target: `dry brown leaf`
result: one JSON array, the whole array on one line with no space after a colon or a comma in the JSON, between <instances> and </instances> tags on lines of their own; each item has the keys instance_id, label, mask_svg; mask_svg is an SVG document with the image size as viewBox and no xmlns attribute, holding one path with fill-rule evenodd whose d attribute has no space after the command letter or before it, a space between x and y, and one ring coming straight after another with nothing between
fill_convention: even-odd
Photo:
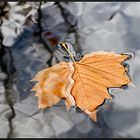
<instances>
[{"instance_id":1,"label":"dry brown leaf","mask_svg":"<svg viewBox=\"0 0 140 140\"><path fill-rule=\"evenodd\" d=\"M126 70L124 66L120 64L127 59L128 55L120 54L116 54L113 52L106 52L100 51L102 52L96 52L89 54L85 55L79 62L62 62L51 67L41 71L36 75L32 81L40 81L31 89L37 91L36 96L38 96L38 100L39 108L43 108L54 105L55 104L59 102L61 98L65 98L66 100L66 104L68 110L72 105L76 105L78 107L91 117L92 119L96 121L96 112L98 107L103 103L105 99L111 99L111 96L109 94L107 89L111 87L120 87L127 84L131 82L126 74Z\"/></svg>"},{"instance_id":2,"label":"dry brown leaf","mask_svg":"<svg viewBox=\"0 0 140 140\"><path fill-rule=\"evenodd\" d=\"M31 89L34 91L36 91L36 95L38 98L38 102L39 108L44 108L57 104L60 100L62 98L66 99L65 103L66 103L67 109L69 109L72 105L76 105L75 104L74 100L70 93L72 87L74 83L74 82L71 77L74 71L74 67L73 69L72 63L61 62L61 63L55 65L49 68L47 68L38 72L32 80L33 81L38 81L38 83Z\"/></svg>"},{"instance_id":3,"label":"dry brown leaf","mask_svg":"<svg viewBox=\"0 0 140 140\"><path fill-rule=\"evenodd\" d=\"M98 106L102 104L104 101L104 99L111 99L111 97L108 92L107 88L114 87L120 87L123 85L130 83L130 81L127 75L126 74L125 69L121 64L126 58L127 60L128 55L115 54L114 52L93 52L95 53L88 54L83 57L79 62L75 62L74 65L75 70L72 78L74 79L75 83L72 89L71 93L75 100L76 105L81 109L87 113L92 119L96 120L96 113L95 113Z\"/></svg>"}]
</instances>

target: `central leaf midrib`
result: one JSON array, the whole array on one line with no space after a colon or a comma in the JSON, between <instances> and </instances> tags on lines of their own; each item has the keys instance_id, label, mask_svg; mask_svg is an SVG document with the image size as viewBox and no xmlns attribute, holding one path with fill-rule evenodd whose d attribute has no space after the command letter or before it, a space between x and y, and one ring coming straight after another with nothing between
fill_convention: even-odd
<instances>
[{"instance_id":1,"label":"central leaf midrib","mask_svg":"<svg viewBox=\"0 0 140 140\"><path fill-rule=\"evenodd\" d=\"M80 76L80 73L79 73L77 64L75 62L74 66L75 66L80 80L82 84L82 86L84 89L87 100L87 102L90 109L91 109L91 106L89 102L88 101L89 100L87 95L86 92L83 82Z\"/></svg>"}]
</instances>

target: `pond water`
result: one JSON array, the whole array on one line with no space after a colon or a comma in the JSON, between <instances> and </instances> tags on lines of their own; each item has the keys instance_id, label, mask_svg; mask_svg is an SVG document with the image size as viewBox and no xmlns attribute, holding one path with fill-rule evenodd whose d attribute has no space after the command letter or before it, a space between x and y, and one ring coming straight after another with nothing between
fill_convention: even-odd
<instances>
[{"instance_id":1,"label":"pond water","mask_svg":"<svg viewBox=\"0 0 140 140\"><path fill-rule=\"evenodd\" d=\"M42 3L40 10L39 7L39 2L25 2L24 4L16 2L9 2L10 7L9 11L9 19L2 22L1 27L2 36L1 42L0 85L0 129L2 130L0 133L0 137L4 137L25 138L25 137L42 138L48 137L55 138L66 137L71 138L76 137L81 138L124 138L129 137L136 138L140 137L140 85L140 27L140 17L139 12L140 6L140 2L124 2L59 2L61 3L53 2ZM42 69L66 60L62 54L55 49L57 43L63 41L70 42L73 46L74 52L82 56L93 51L113 51L117 53L125 53L129 54L133 57L127 61L129 71L128 73L134 85L135 86L129 86L119 89L109 89L110 93L113 97L113 100L99 110L97 114L98 123L93 121L81 111L73 108L67 113L63 100L58 104L50 108L42 110L38 109L37 100L35 93L30 91L34 84L30 81L37 72Z\"/></svg>"}]
</instances>

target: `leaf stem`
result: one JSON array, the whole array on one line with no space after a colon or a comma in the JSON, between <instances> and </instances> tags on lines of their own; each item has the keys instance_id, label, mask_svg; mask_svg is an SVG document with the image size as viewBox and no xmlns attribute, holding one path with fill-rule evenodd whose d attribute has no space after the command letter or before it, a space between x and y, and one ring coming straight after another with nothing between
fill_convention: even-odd
<instances>
[{"instance_id":1,"label":"leaf stem","mask_svg":"<svg viewBox=\"0 0 140 140\"><path fill-rule=\"evenodd\" d=\"M66 48L64 44L63 46L66 50L70 56L73 62L76 63L76 60L75 62L74 58L72 54L67 47Z\"/></svg>"}]
</instances>

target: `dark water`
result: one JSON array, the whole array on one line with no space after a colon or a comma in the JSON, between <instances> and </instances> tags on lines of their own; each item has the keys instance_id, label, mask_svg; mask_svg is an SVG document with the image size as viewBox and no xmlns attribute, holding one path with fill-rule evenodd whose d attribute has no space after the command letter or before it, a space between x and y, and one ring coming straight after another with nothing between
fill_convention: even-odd
<instances>
[{"instance_id":1,"label":"dark water","mask_svg":"<svg viewBox=\"0 0 140 140\"><path fill-rule=\"evenodd\" d=\"M140 122L139 118L140 112L140 89L139 85L140 81L140 73L139 75L140 67L140 41L139 37L140 33L140 18L139 14L140 3L128 2L99 2L65 2L55 3L53 2L40 4L36 2L15 3L11 2L3 10L7 11L8 20L1 19L0 73L0 133L0 137L14 137L18 138L27 137L41 138L48 137L60 137L105 138L123 138L130 137L135 138L140 137ZM34 83L30 82L33 76L40 70L65 60L62 54L55 49L56 44L61 41L68 41L74 46L74 50L76 54L84 55L93 51L114 51L117 53L127 53L132 55L132 59L128 60L127 62L129 69L129 75L135 87L130 86L119 89L110 89L110 93L113 97L112 101L98 111L97 116L98 122L96 123L92 121L89 117L79 110L72 109L68 112L67 112L63 101L51 108L43 110L39 110L37 106L37 99L34 95L35 93L30 91ZM7 17L4 13L2 17ZM0 7L4 7L3 3Z\"/></svg>"}]
</instances>

